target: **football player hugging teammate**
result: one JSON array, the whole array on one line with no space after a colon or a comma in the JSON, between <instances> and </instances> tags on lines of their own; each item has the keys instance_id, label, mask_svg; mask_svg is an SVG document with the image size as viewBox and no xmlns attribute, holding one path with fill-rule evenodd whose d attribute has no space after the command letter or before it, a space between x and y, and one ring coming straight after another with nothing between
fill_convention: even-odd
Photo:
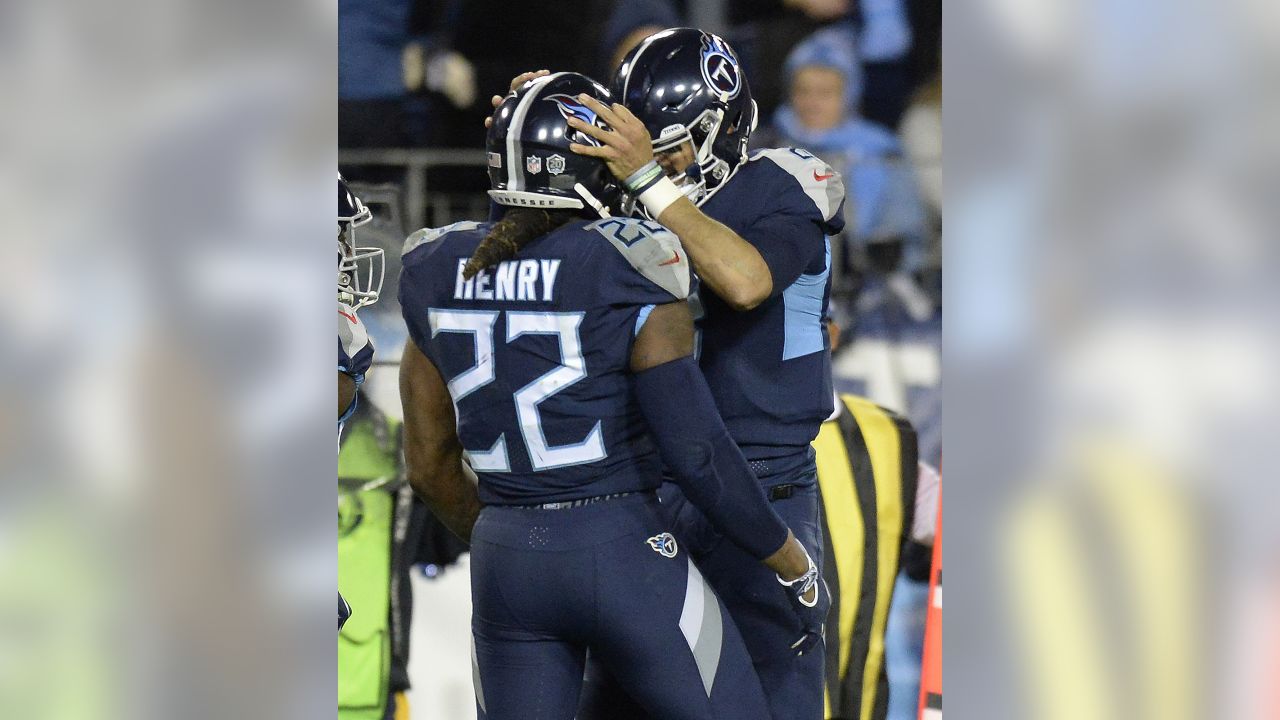
<instances>
[{"instance_id":1,"label":"football player hugging teammate","mask_svg":"<svg viewBox=\"0 0 1280 720\"><path fill-rule=\"evenodd\" d=\"M821 709L821 634L830 600L814 559L822 553L812 492L812 460L790 442L807 443L804 399L775 408L789 423L786 436L776 429L782 417L744 417L722 386L742 379L718 377L698 366L691 298L702 275L705 301L733 294L722 277L700 269L727 239L755 247L703 215L678 189L680 206L650 213L669 225L618 215L628 189L655 203L630 177L649 164L611 157L612 137L626 120L641 126L600 84L568 71L522 75L495 108L486 141L492 199L501 219L416 231L406 242L399 296L410 338L400 364L407 472L413 488L452 531L470 543L474 688L480 718L569 720L578 713L588 655L643 714L662 719L773 718L752 642L731 618L734 600L710 574L732 571L755 582L769 625L769 661L787 667L817 657L816 685ZM764 323L822 310L824 278L821 227L805 186L790 194L790 159L747 172L735 155L716 187L738 173L783 194L777 231L814 230L816 253L772 268L771 249L756 251L767 285L754 307ZM772 373L823 348L823 335L779 324L746 351L787 356L752 364L750 372ZM830 411L830 380L817 381L812 409L819 423ZM752 311L734 306L722 322L754 323ZM710 556L701 545L712 535L726 538ZM785 380L826 368L806 363ZM768 495L781 484L790 488L787 500ZM794 302L780 299L794 285ZM700 236L682 245L684 231Z\"/></svg>"},{"instance_id":2,"label":"football player hugging teammate","mask_svg":"<svg viewBox=\"0 0 1280 720\"><path fill-rule=\"evenodd\" d=\"M730 435L758 477L763 491L820 568L823 546L812 441L833 407L829 341L823 319L829 299L831 267L829 237L841 231L844 191L840 176L821 160L800 148L766 149L747 155L747 143L757 121L757 108L734 50L716 34L680 27L648 36L624 58L611 83L614 105L583 97L581 101L604 122L591 124L573 117L568 124L592 140L570 147L576 154L603 159L640 215L656 221L679 238L700 284L693 301L699 329L699 365ZM789 652L799 626L783 595L768 590L778 582L736 544L723 542L676 485L663 487L662 508L710 584L717 590L745 640L775 718L822 719L825 651L821 637L803 652ZM610 681L609 667L593 670L579 718L615 718L628 700Z\"/></svg>"}]
</instances>

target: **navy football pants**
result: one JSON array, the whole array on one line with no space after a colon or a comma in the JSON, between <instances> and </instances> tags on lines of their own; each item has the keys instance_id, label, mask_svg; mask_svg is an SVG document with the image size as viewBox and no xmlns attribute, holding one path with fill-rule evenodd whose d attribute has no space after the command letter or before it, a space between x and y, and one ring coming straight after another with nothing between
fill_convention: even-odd
<instances>
[{"instance_id":1,"label":"navy football pants","mask_svg":"<svg viewBox=\"0 0 1280 720\"><path fill-rule=\"evenodd\" d=\"M607 663L620 687L648 713L665 720L703 719L764 720L769 717L763 692L740 635L678 540L664 542L662 535L672 529L652 492L566 509L552 510L486 506L472 533L471 572L473 602L474 683L481 720L572 720L578 707L587 652Z\"/></svg>"},{"instance_id":2,"label":"navy football pants","mask_svg":"<svg viewBox=\"0 0 1280 720\"><path fill-rule=\"evenodd\" d=\"M722 600L746 644L775 720L821 720L824 716L824 648L820 645L797 659L788 646L800 637L800 624L774 573L717 533L700 511L685 499L677 487L667 483L661 491L664 516L671 518L676 536L684 539L700 570ZM785 481L794 487L791 497L771 503L820 567L823 562L823 544L815 467L810 464ZM660 719L662 714L646 713L632 702L612 679L610 663L593 655L578 720L628 720L648 717Z\"/></svg>"}]
</instances>

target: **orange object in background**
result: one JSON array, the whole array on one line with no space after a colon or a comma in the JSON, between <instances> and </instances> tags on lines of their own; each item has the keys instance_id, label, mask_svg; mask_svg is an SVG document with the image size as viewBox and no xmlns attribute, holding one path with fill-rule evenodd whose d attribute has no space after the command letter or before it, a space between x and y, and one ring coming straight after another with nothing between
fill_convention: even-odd
<instances>
[{"instance_id":1,"label":"orange object in background","mask_svg":"<svg viewBox=\"0 0 1280 720\"><path fill-rule=\"evenodd\" d=\"M1274 636L1275 641L1272 646L1273 658L1273 666L1272 677L1280 677L1280 594L1277 594L1275 608L1276 614L1272 619L1272 626L1275 631ZM1273 683L1271 689L1270 708L1266 717L1280 718L1280 683Z\"/></svg>"},{"instance_id":2,"label":"orange object in background","mask_svg":"<svg viewBox=\"0 0 1280 720\"><path fill-rule=\"evenodd\" d=\"M929 606L927 610L920 697L919 702L919 720L942 720L942 580L942 508L939 500L938 517L930 576Z\"/></svg>"}]
</instances>

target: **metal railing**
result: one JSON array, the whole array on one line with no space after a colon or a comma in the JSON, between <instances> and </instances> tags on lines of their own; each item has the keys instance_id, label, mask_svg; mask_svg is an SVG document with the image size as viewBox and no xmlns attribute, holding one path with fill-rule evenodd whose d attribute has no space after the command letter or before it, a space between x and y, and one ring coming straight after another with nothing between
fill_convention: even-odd
<instances>
[{"instance_id":1,"label":"metal railing","mask_svg":"<svg viewBox=\"0 0 1280 720\"><path fill-rule=\"evenodd\" d=\"M371 328L387 332L392 328L402 328L399 306L396 302L400 249L406 233L423 227L444 225L459 219L482 220L487 212L487 197L476 190L461 192L456 188L429 190L428 171L438 168L465 168L481 173L487 173L486 152L482 149L405 148L371 148L367 149L339 149L339 163L343 166L402 168L403 176L396 185L376 184L361 189L368 194L360 196L367 201L382 202L397 206L387 211L375 211L375 222L363 229L362 242L370 242L386 249L388 275L384 289L384 301L375 306L367 316ZM398 366L398 352L380 350L375 364L381 367ZM906 158L881 158L874 161L878 165L895 166L912 164ZM834 297L848 295L851 289L836 276L832 290ZM914 164L916 168L931 168L941 164L941 158ZM398 337L387 348L398 347L403 339ZM385 325L378 322L377 314L386 314ZM833 247L833 257L843 251L842 246Z\"/></svg>"},{"instance_id":2,"label":"metal railing","mask_svg":"<svg viewBox=\"0 0 1280 720\"><path fill-rule=\"evenodd\" d=\"M428 170L439 167L469 167L482 169L486 167L486 156L483 149L442 149L378 148L374 149L343 149L339 151L339 165L404 167L403 190L405 219L409 228L421 228L427 224L428 180Z\"/></svg>"},{"instance_id":3,"label":"metal railing","mask_svg":"<svg viewBox=\"0 0 1280 720\"><path fill-rule=\"evenodd\" d=\"M484 149L396 148L372 148L368 149L340 149L339 154L339 165L358 166L403 167L403 179L401 185L404 203L404 219L409 230L427 226L429 194L428 170L441 167L465 167L486 171L486 155ZM878 159L876 163L891 165L908 163L906 159ZM918 166L931 167L941 162L935 161L917 163Z\"/></svg>"}]
</instances>

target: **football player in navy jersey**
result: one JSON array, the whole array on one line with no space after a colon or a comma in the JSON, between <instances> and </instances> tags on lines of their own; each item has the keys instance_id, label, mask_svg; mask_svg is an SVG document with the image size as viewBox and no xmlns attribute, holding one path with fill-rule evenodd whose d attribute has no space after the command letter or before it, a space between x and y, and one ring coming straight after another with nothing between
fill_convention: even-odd
<instances>
[{"instance_id":1,"label":"football player in navy jersey","mask_svg":"<svg viewBox=\"0 0 1280 720\"><path fill-rule=\"evenodd\" d=\"M663 466L714 527L774 578L769 590L792 614L796 650L816 644L830 600L809 554L774 511L720 418L692 355L694 330L687 299L693 283L687 257L675 235L654 223L608 215L618 193L604 162L572 154L568 145L594 141L568 124L575 118L594 125L601 117L578 98L608 102L608 91L582 75L559 72L525 84L499 104L487 137L492 199L506 210L498 223L466 223L415 232L406 242L399 296L410 335L400 367L408 480L444 523L471 545L475 695L480 716L492 720L570 720L576 713L588 649L645 711L660 718L767 718L770 712L741 637L657 505Z\"/></svg>"},{"instance_id":2,"label":"football player in navy jersey","mask_svg":"<svg viewBox=\"0 0 1280 720\"><path fill-rule=\"evenodd\" d=\"M374 349L365 328L355 313L359 308L377 301L383 280L383 249L374 247L356 247L354 236L355 228L370 221L373 215L350 190L340 174L338 184L338 421L340 433L343 421L355 411L357 391L372 363ZM339 592L339 631L351 613L351 609Z\"/></svg>"},{"instance_id":3,"label":"football player in navy jersey","mask_svg":"<svg viewBox=\"0 0 1280 720\"><path fill-rule=\"evenodd\" d=\"M730 434L752 466L774 507L807 548L822 548L814 454L810 444L833 408L829 344L822 318L829 299L830 237L841 231L844 192L840 177L827 164L802 149L745 150L758 113L736 55L722 37L683 27L650 35L625 57L610 88L619 104L607 105L585 97L581 101L602 119L604 127L570 119L570 126L593 140L572 145L573 152L602 159L636 203L636 210L671 230L680 239L701 284L697 298L700 365ZM725 543L675 487L664 491L663 504L708 580L717 589L745 638L776 719L818 720L823 717L824 650L819 646L797 656L788 645L798 622L783 600L767 590L775 580L732 543ZM584 702L583 717L620 717L618 697L594 679Z\"/></svg>"}]
</instances>

